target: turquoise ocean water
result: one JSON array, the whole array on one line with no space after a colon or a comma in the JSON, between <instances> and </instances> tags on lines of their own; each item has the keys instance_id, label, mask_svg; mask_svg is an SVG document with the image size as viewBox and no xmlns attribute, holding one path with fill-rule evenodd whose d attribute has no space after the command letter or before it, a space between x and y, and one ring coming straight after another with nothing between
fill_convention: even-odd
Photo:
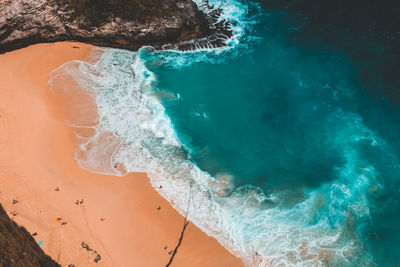
<instances>
[{"instance_id":1,"label":"turquoise ocean water","mask_svg":"<svg viewBox=\"0 0 400 267\"><path fill-rule=\"evenodd\" d=\"M400 144L398 140L400 109L383 95L372 94L367 84L362 82L358 63L344 50L321 44L310 46L304 40L297 42L290 38L303 27L304 21L298 14L264 9L256 3L225 0L210 3L223 9L223 17L233 23L234 35L228 42L228 47L187 52L155 51L148 47L136 52L106 49L97 63L74 62L64 65L53 73L52 81L71 76L96 100L99 111L99 124L90 126L97 132L93 137L82 137L81 153L76 156L82 167L100 172L121 175L113 166L117 163L122 164L127 171L147 171L154 187L183 214L189 206L189 218L204 231L213 236L250 266L320 266L399 266L400 218L399 166Z\"/></svg>"}]
</instances>

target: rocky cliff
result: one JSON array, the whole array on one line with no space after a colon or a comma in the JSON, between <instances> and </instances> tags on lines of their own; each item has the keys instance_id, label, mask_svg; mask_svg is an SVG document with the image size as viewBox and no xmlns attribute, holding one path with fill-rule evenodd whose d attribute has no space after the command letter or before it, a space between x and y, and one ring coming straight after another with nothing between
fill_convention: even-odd
<instances>
[{"instance_id":1,"label":"rocky cliff","mask_svg":"<svg viewBox=\"0 0 400 267\"><path fill-rule=\"evenodd\" d=\"M30 234L24 228L19 226L8 217L8 216L0 204L0 266L5 267L19 266L34 267L38 266L43 267L58 267L60 265L54 261L42 251Z\"/></svg>"},{"instance_id":2,"label":"rocky cliff","mask_svg":"<svg viewBox=\"0 0 400 267\"><path fill-rule=\"evenodd\" d=\"M63 41L78 41L106 47L124 48L131 50L136 50L144 45L150 45L159 48L163 45L168 44L170 48L185 50L201 47L220 46L224 44L223 40L229 38L230 34L228 22L218 20L220 11L209 8L210 12L206 13L199 11L198 7L190 0L170 0L162 1L164 6L157 6L156 13L148 17L151 19L119 17L116 13L101 23L95 24L86 16L78 12L68 1L54 0L0 0L0 53L2 53L24 47L35 43ZM160 8L170 11L160 13ZM174 8L170 8L172 4Z\"/></svg>"}]
</instances>

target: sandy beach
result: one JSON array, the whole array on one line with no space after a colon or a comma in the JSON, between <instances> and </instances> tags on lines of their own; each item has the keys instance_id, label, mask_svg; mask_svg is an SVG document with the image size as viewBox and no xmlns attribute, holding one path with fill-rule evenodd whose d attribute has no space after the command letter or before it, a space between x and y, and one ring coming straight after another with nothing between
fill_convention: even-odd
<instances>
[{"instance_id":1,"label":"sandy beach","mask_svg":"<svg viewBox=\"0 0 400 267\"><path fill-rule=\"evenodd\" d=\"M77 43L63 42L54 44L41 44L0 55L0 202L12 218L19 224L25 226L37 242L44 241L41 246L44 251L63 266L74 264L78 266L165 266L171 257L169 253L176 247L181 232L184 220L151 186L145 174L131 173L122 178L92 173L79 167L73 156L76 146L72 130L64 122L60 109L61 102L50 92L47 84L50 72L66 62L75 59L85 59L93 46ZM231 254L214 239L208 236L190 223L185 233L184 238L171 266L242 266L241 260ZM90 247L89 251L82 247L82 242Z\"/></svg>"}]
</instances>

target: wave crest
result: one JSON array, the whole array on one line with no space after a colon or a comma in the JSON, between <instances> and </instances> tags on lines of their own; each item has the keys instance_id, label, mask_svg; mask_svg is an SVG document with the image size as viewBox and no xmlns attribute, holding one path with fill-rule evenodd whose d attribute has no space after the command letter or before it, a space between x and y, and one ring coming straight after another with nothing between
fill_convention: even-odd
<instances>
[{"instance_id":1,"label":"wave crest","mask_svg":"<svg viewBox=\"0 0 400 267\"><path fill-rule=\"evenodd\" d=\"M190 160L185 148L178 139L168 116L153 92L156 78L146 67L140 51L137 53L106 48L96 62L73 61L65 64L51 74L50 84L54 93L64 96L68 94L84 95L83 102L71 102L67 110L76 110L79 116L70 116L67 121L76 131L79 143L76 159L81 166L91 171L121 176L128 172L147 172L153 187L181 213L185 214L190 200L188 218L207 234L214 237L234 254L240 256L248 266L336 265L341 266L351 265L355 262L368 264L369 256L361 251L363 246L355 227L355 221L368 220L369 213L366 195L372 187L376 188L375 171L368 161L361 159L357 153L357 146L361 140L377 146L380 141L365 127L356 115L339 112L330 121L353 122L343 129L335 129L328 123L327 128L337 138L330 141L344 148L346 163L337 170L337 180L312 191L305 191L305 200L290 208L283 206L284 192L276 192L266 195L257 187L243 186L235 190L227 173L215 178L200 169ZM86 113L80 109L86 104L95 108ZM73 82L76 86L71 86L67 81ZM72 109L73 105L79 108Z\"/></svg>"}]
</instances>

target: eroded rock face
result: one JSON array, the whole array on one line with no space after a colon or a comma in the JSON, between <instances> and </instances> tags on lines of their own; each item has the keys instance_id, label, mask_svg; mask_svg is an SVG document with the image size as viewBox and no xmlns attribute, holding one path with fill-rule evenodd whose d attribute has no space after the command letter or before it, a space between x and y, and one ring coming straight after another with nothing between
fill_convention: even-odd
<instances>
[{"instance_id":1,"label":"eroded rock face","mask_svg":"<svg viewBox=\"0 0 400 267\"><path fill-rule=\"evenodd\" d=\"M44 253L34 239L24 227L19 226L9 218L7 214L4 210L0 204L0 266L36 266L57 267L61 266Z\"/></svg>"},{"instance_id":2,"label":"eroded rock face","mask_svg":"<svg viewBox=\"0 0 400 267\"><path fill-rule=\"evenodd\" d=\"M177 0L177 7L171 15L155 18L148 22L139 22L139 20L125 20L115 17L100 25L94 26L84 16L77 16L74 10L67 4L58 0L0 0L0 53L17 49L40 42L71 41L79 41L100 46L123 48L131 50L136 50L144 45L151 45L157 48L165 44L175 44L193 39L203 38L210 33L210 26L206 17L191 0ZM164 3L168 5L169 0Z\"/></svg>"}]
</instances>

